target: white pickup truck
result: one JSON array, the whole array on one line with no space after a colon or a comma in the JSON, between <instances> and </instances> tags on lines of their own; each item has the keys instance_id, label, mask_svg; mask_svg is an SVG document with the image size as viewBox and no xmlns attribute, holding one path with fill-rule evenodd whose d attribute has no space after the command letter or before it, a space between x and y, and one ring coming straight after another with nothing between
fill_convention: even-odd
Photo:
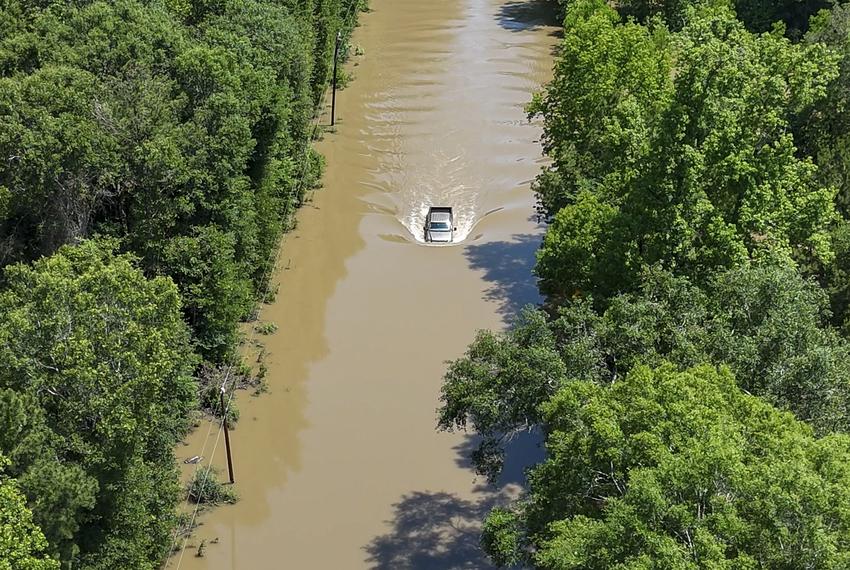
<instances>
[{"instance_id":1,"label":"white pickup truck","mask_svg":"<svg viewBox=\"0 0 850 570\"><path fill-rule=\"evenodd\" d=\"M424 228L424 238L426 242L441 243L451 243L454 239L454 232L458 229L454 227L453 216L453 212L451 207L430 207L426 217Z\"/></svg>"}]
</instances>

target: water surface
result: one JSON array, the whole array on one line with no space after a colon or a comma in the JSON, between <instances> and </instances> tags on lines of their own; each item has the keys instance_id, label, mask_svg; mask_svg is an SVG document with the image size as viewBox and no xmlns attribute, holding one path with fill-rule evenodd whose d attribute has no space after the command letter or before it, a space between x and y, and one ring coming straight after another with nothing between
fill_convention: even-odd
<instances>
[{"instance_id":1,"label":"water surface","mask_svg":"<svg viewBox=\"0 0 850 570\"><path fill-rule=\"evenodd\" d=\"M467 435L435 432L435 411L446 360L460 356L478 328L503 328L506 318L524 304L539 300L531 270L542 230L535 222L530 181L540 169L539 125L529 124L522 109L536 89L551 76L552 50L558 39L551 3L544 0L371 0L371 12L363 15L352 42L365 52L348 63L355 80L338 97L338 128L317 145L328 161L324 186L298 215L298 227L282 244L277 301L263 309L262 319L276 322L279 332L266 337L269 393L255 399L240 393L241 418L232 436L239 503L208 513L190 544L207 543L205 558L197 558L192 547L171 560L169 568L228 569L487 568L478 549L477 523L492 505L515 492L522 477L521 465L535 449L526 441L517 441L501 487L489 488L473 474L465 458L473 442ZM423 216L430 204L455 207L460 244L441 247L421 244ZM177 451L180 459L201 454L207 429L201 428ZM225 466L221 442L212 463Z\"/></svg>"}]
</instances>

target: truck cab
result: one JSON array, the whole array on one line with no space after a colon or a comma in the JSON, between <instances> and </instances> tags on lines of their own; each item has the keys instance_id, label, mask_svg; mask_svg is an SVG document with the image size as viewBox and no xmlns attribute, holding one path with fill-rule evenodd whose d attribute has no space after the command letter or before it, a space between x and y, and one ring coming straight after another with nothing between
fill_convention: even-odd
<instances>
[{"instance_id":1,"label":"truck cab","mask_svg":"<svg viewBox=\"0 0 850 570\"><path fill-rule=\"evenodd\" d=\"M426 242L433 243L451 243L454 239L454 233L456 230L453 219L453 212L451 207L430 207L426 217L424 228L424 238Z\"/></svg>"}]
</instances>

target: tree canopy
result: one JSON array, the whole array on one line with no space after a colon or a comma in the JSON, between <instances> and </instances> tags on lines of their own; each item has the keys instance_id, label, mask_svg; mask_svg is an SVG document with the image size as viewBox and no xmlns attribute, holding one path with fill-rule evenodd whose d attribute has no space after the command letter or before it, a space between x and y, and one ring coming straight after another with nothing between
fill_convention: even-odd
<instances>
[{"instance_id":1,"label":"tree canopy","mask_svg":"<svg viewBox=\"0 0 850 570\"><path fill-rule=\"evenodd\" d=\"M643 271L654 263L699 281L713 271L770 255L804 263L833 260L829 236L829 224L835 219L834 188L819 183L816 166L809 157L799 157L791 128L796 117L826 95L826 86L837 74L836 58L821 44L796 44L777 34L752 35L728 9L691 10L689 20L680 32L670 35L662 25L619 24L617 13L603 4L585 0L568 8L567 25L571 30L556 69L556 79L529 110L544 116L546 149L554 160L553 168L539 179L540 202L553 220L537 260L542 290L552 298L584 293L607 296L635 288Z\"/></svg>"},{"instance_id":2,"label":"tree canopy","mask_svg":"<svg viewBox=\"0 0 850 570\"><path fill-rule=\"evenodd\" d=\"M11 461L8 471L32 503L33 518L48 538L51 553L82 568L156 568L170 537L178 491L173 445L185 434L196 397L193 375L195 366L188 328L182 319L178 290L168 278L146 279L128 256L114 256L108 245L88 242L76 247L63 247L54 255L30 265L12 265L5 270L6 287L0 294L0 452Z\"/></svg>"},{"instance_id":3,"label":"tree canopy","mask_svg":"<svg viewBox=\"0 0 850 570\"><path fill-rule=\"evenodd\" d=\"M237 363L238 323L249 316L266 291L278 238L292 225L292 213L321 174L322 160L311 148L313 119L328 81L335 37L352 29L361 0L7 0L0 2L0 366L0 452L8 458L2 501L18 500L9 488L27 498L24 511L10 502L9 510L21 513L19 566L39 568L42 551L69 569L159 568L172 538L179 490L173 447L184 434L198 402L196 372L202 362L210 368Z\"/></svg>"},{"instance_id":4,"label":"tree canopy","mask_svg":"<svg viewBox=\"0 0 850 570\"><path fill-rule=\"evenodd\" d=\"M565 385L542 409L547 427L547 459L530 471L530 491L526 501L512 511L497 509L486 519L484 545L500 564L532 559L537 567L556 569L727 569L844 568L850 561L850 486L850 437L842 434L816 438L808 426L757 398L741 392L729 370L703 366L680 371L668 364L654 369L639 365L620 381L605 387L581 380Z\"/></svg>"},{"instance_id":5,"label":"tree canopy","mask_svg":"<svg viewBox=\"0 0 850 570\"><path fill-rule=\"evenodd\" d=\"M266 286L273 252L293 210L317 179L321 162L308 146L314 109L328 80L328 61L336 34L350 24L359 0L226 0L211 2L171 0L143 1L27 2L8 0L2 10L0 48L0 156L0 265L33 259L97 233L119 238L121 250L136 253L146 273L172 276L180 289L185 311L204 357L216 362L233 357L237 322L251 312L255 300Z\"/></svg>"},{"instance_id":6,"label":"tree canopy","mask_svg":"<svg viewBox=\"0 0 850 570\"><path fill-rule=\"evenodd\" d=\"M543 146L552 161L535 180L540 209L549 223L535 266L545 301L542 308L526 308L507 332L480 331L464 356L448 365L437 422L441 429L471 429L482 437L471 458L478 470L494 479L502 466L504 445L522 429L545 435L547 458L529 469L526 493L510 505L494 509L484 523L482 544L496 565L556 569L845 568L850 562L848 486L850 395L848 252L846 120L846 76L850 39L846 6L838 5L808 21L820 2L629 1L613 7L598 0L565 1L565 31L552 82L529 104L529 113L544 120Z\"/></svg>"},{"instance_id":7,"label":"tree canopy","mask_svg":"<svg viewBox=\"0 0 850 570\"><path fill-rule=\"evenodd\" d=\"M481 331L463 358L451 363L443 387L440 426L446 429L471 427L485 437L474 457L479 471L493 476L499 471L502 445L519 431L535 428L542 423L540 407L563 386L578 379L608 386L640 364L655 366L667 361L686 368L705 362L726 363L736 375L741 388L809 422L820 433L850 430L850 343L828 326L828 298L816 283L801 278L791 267L755 266L735 269L715 276L702 290L685 278L662 272L647 274L640 291L615 297L600 315L588 300L578 300L560 307L554 317L529 307L506 334Z\"/></svg>"}]
</instances>

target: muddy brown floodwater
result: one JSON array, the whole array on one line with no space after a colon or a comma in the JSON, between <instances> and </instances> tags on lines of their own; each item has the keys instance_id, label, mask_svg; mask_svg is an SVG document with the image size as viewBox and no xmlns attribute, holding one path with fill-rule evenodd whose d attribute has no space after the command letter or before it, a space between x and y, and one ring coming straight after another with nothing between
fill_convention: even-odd
<instances>
[{"instance_id":1,"label":"muddy brown floodwater","mask_svg":"<svg viewBox=\"0 0 850 570\"><path fill-rule=\"evenodd\" d=\"M488 487L470 470L466 456L473 442L468 435L435 432L435 411L446 360L460 356L479 328L500 328L521 305L539 300L531 270L542 230L535 222L530 181L540 169L539 125L528 124L522 107L549 77L559 28L549 0L371 0L372 11L363 15L352 41L364 50L347 65L355 79L338 97L338 128L318 145L328 164L324 185L298 215L298 228L285 239L281 256L277 302L264 308L261 318L278 324L278 332L266 337L269 393L256 398L240 393L241 418L232 436L239 503L205 513L190 545L206 540L205 557L197 558L193 547L170 560L169 568L238 569L487 568L479 549L477 523L490 507L515 491L522 478L521 465L536 448L518 443L499 487ZM456 207L461 243L452 247L420 244L423 213L430 204ZM199 429L178 451L179 460L201 453L207 429ZM221 443L211 463L225 467Z\"/></svg>"}]
</instances>

